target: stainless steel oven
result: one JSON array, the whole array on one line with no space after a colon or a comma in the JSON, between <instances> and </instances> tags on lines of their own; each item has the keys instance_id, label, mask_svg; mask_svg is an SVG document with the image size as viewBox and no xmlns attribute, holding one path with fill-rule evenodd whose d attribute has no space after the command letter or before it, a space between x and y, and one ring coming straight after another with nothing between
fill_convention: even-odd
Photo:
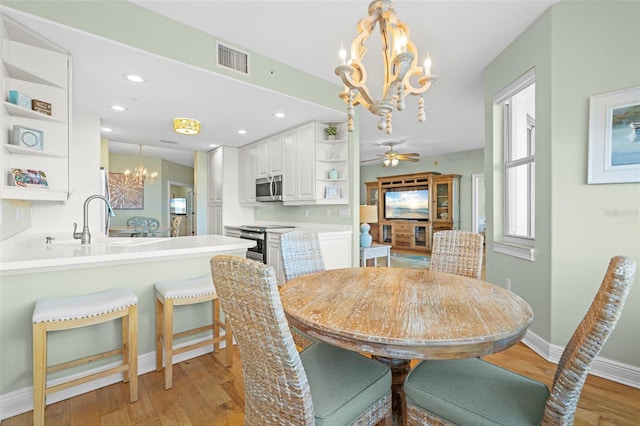
<instances>
[{"instance_id":1,"label":"stainless steel oven","mask_svg":"<svg viewBox=\"0 0 640 426\"><path fill-rule=\"evenodd\" d=\"M266 234L268 229L283 228L293 228L293 226L279 225L251 226L246 225L241 226L225 226L225 235L227 236L251 240L256 242L256 246L251 248L247 249L247 258L259 261L266 264L267 262L267 257Z\"/></svg>"}]
</instances>

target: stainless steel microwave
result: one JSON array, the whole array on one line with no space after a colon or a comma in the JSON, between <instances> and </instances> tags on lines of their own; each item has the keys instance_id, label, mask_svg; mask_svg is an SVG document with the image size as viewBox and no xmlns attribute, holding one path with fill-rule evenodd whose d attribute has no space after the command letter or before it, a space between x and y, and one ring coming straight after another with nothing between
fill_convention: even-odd
<instances>
[{"instance_id":1,"label":"stainless steel microwave","mask_svg":"<svg viewBox=\"0 0 640 426\"><path fill-rule=\"evenodd\" d=\"M282 175L277 175L268 177L256 179L256 200L262 202L271 202L282 201Z\"/></svg>"}]
</instances>

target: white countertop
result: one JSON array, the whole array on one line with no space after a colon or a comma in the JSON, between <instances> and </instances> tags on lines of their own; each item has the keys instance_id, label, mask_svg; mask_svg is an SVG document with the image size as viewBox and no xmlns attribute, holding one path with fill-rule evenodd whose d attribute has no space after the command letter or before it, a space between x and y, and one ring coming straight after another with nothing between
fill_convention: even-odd
<instances>
[{"instance_id":1,"label":"white countertop","mask_svg":"<svg viewBox=\"0 0 640 426\"><path fill-rule=\"evenodd\" d=\"M276 233L281 234L292 231L294 229L308 229L315 230L319 235L334 234L341 234L345 233L349 234L353 233L352 227L348 225L327 224L311 223L273 222L275 221L264 222L256 221L251 225L258 226L274 225L289 226L293 228L274 228L266 229L266 232L271 233Z\"/></svg>"},{"instance_id":2,"label":"white countertop","mask_svg":"<svg viewBox=\"0 0 640 426\"><path fill-rule=\"evenodd\" d=\"M67 236L58 236L49 244L44 243L46 235L26 235L21 238L14 238L0 244L0 276L68 269L106 263L117 264L145 261L152 261L167 257L174 259L178 257L237 250L243 250L255 246L255 241L215 235L190 236L171 238L118 238L92 237L92 244L82 245L79 240L73 240Z\"/></svg>"}]
</instances>

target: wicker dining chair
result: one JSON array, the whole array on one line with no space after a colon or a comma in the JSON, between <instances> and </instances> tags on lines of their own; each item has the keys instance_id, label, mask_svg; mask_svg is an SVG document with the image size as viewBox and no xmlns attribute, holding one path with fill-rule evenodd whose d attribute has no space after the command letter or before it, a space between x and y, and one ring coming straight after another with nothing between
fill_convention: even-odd
<instances>
[{"instance_id":1,"label":"wicker dining chair","mask_svg":"<svg viewBox=\"0 0 640 426\"><path fill-rule=\"evenodd\" d=\"M313 230L305 229L296 229L289 232L282 234L280 239L281 251L285 280L288 281L299 276L326 270L321 251L319 239L317 232Z\"/></svg>"},{"instance_id":2,"label":"wicker dining chair","mask_svg":"<svg viewBox=\"0 0 640 426\"><path fill-rule=\"evenodd\" d=\"M179 235L180 227L182 219L182 217L180 216L175 216L171 221L170 236L173 237L178 237Z\"/></svg>"},{"instance_id":3,"label":"wicker dining chair","mask_svg":"<svg viewBox=\"0 0 640 426\"><path fill-rule=\"evenodd\" d=\"M338 425L345 424L374 425L382 421L389 426L391 415L391 373L387 366L357 353L322 343L312 345L300 353L296 349L285 316L273 267L252 260L234 256L219 255L210 260L213 281L223 309L233 329L240 353L244 380L245 396L245 425L257 426L262 425Z\"/></svg>"},{"instance_id":4,"label":"wicker dining chair","mask_svg":"<svg viewBox=\"0 0 640 426\"><path fill-rule=\"evenodd\" d=\"M433 245L431 253L430 269L439 272L451 273L478 279L481 278L484 238L481 234L458 230L448 230L437 232L433 234Z\"/></svg>"},{"instance_id":5,"label":"wicker dining chair","mask_svg":"<svg viewBox=\"0 0 640 426\"><path fill-rule=\"evenodd\" d=\"M280 240L280 249L285 278L285 282L299 276L317 272L325 271L325 266L321 251L318 235L316 231L307 229L294 229L296 230L282 234ZM304 349L317 341L294 327L291 327L292 335L297 346Z\"/></svg>"},{"instance_id":6,"label":"wicker dining chair","mask_svg":"<svg viewBox=\"0 0 640 426\"><path fill-rule=\"evenodd\" d=\"M590 368L619 319L630 289L637 266L635 261L627 257L620 256L612 258L600 288L589 309L565 348L557 367L551 391L542 383L522 376L477 358L443 361L422 362L409 373L404 386L408 410L408 425L436 425L463 424L484 425L492 424L511 425L572 425L580 394Z\"/></svg>"}]
</instances>

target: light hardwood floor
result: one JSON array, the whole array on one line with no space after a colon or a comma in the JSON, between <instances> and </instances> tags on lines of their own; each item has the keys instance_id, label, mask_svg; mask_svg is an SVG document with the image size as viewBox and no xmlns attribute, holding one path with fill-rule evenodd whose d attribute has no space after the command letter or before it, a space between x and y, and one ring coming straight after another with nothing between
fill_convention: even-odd
<instances>
[{"instance_id":1,"label":"light hardwood floor","mask_svg":"<svg viewBox=\"0 0 640 426\"><path fill-rule=\"evenodd\" d=\"M105 426L148 425L182 426L199 425L243 425L244 394L241 364L237 347L234 347L234 366L229 369L224 368L224 350L216 355L205 355L174 365L173 389L164 391L162 373L151 372L140 376L139 402L128 404L128 389L127 384L119 383L47 406L45 413L46 426L62 425L85 426L101 425ZM575 425L640 425L640 390L595 377L589 376L580 398ZM542 381L550 385L555 371L555 365L547 362L521 343L503 352L485 357L485 359L522 374ZM32 424L32 412L1 421L3 426L26 426Z\"/></svg>"}]
</instances>

